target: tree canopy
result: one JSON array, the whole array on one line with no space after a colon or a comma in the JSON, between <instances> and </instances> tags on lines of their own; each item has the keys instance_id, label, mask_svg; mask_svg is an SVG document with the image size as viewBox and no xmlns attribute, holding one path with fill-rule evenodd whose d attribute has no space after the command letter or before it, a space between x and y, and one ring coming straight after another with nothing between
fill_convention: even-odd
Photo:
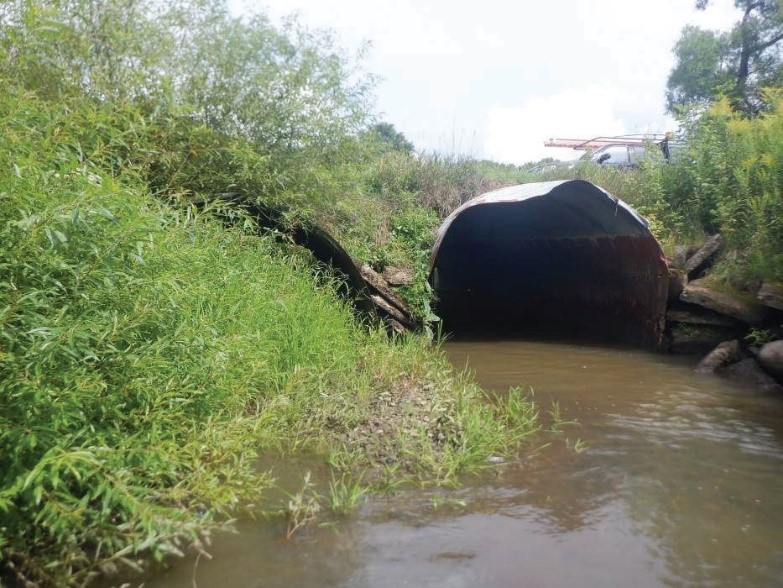
<instances>
[{"instance_id":1,"label":"tree canopy","mask_svg":"<svg viewBox=\"0 0 783 588\"><path fill-rule=\"evenodd\" d=\"M673 113L678 106L710 102L722 95L729 97L735 107L748 114L758 113L762 106L762 92L764 87L779 86L783 80L783 55L780 50L783 39L783 0L735 0L734 5L743 12L740 20L727 32L712 31L689 25L685 27L673 50L677 61L668 78L666 96L668 110ZM696 8L703 10L708 8L711 0L696 0Z\"/></svg>"},{"instance_id":2,"label":"tree canopy","mask_svg":"<svg viewBox=\"0 0 783 588\"><path fill-rule=\"evenodd\" d=\"M405 136L402 132L398 131L393 124L386 122L378 122L371 127L369 131L370 135L382 144L388 149L403 152L411 155L414 151L414 146Z\"/></svg>"},{"instance_id":3,"label":"tree canopy","mask_svg":"<svg viewBox=\"0 0 783 588\"><path fill-rule=\"evenodd\" d=\"M278 27L262 13L250 18L233 18L224 1L178 0L162 3L152 0L58 0L50 2L8 0L0 4L0 77L17 80L41 96L56 99L64 94L85 94L103 102L141 100L171 109L227 135L241 137L266 150L321 149L365 128L370 114L372 77L359 70L360 56L350 55L340 48L330 31L312 31L292 17Z\"/></svg>"}]
</instances>

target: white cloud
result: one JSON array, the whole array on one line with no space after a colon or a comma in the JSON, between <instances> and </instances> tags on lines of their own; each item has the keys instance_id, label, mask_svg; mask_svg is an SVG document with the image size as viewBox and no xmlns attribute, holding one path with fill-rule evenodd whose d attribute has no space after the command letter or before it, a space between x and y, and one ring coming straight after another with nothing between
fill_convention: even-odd
<instances>
[{"instance_id":1,"label":"white cloud","mask_svg":"<svg viewBox=\"0 0 783 588\"><path fill-rule=\"evenodd\" d=\"M229 0L229 6L234 13L248 13L261 8L273 18L280 18L292 14L298 14L306 25L318 28L329 28L339 31L341 41L350 45L358 45L366 41L372 41L376 54L412 59L424 56L456 56L462 53L461 47L437 12L430 9L427 4L408 0L348 0L332 1L310 0L267 0L261 4L248 0Z\"/></svg>"},{"instance_id":2,"label":"white cloud","mask_svg":"<svg viewBox=\"0 0 783 588\"><path fill-rule=\"evenodd\" d=\"M475 27L474 37L475 41L492 49L500 50L504 48L505 46L502 39L490 29L480 26Z\"/></svg>"},{"instance_id":3,"label":"white cloud","mask_svg":"<svg viewBox=\"0 0 783 588\"><path fill-rule=\"evenodd\" d=\"M497 161L521 164L547 157L574 159L582 153L571 149L544 148L544 142L551 138L590 138L602 135L619 135L628 132L623 123L615 114L618 97L613 87L596 85L580 89L570 89L551 95L528 99L517 107L494 106L490 108L487 123L487 135L484 147L486 156Z\"/></svg>"},{"instance_id":4,"label":"white cloud","mask_svg":"<svg viewBox=\"0 0 783 588\"><path fill-rule=\"evenodd\" d=\"M265 0L265 9L274 20L297 10L308 26L334 28L341 43L350 49L369 39L373 47L364 67L382 80L377 87L377 108L384 118L406 134L419 149L464 153L516 162L559 155L540 146L546 138L563 134L585 136L672 130L672 122L663 115L666 78L675 61L671 50L686 22L724 30L740 18L732 0L712 0L707 11L694 11L694 0L566 0L536 3L484 0L479 4L461 0ZM236 12L259 6L251 0L228 0Z\"/></svg>"}]
</instances>

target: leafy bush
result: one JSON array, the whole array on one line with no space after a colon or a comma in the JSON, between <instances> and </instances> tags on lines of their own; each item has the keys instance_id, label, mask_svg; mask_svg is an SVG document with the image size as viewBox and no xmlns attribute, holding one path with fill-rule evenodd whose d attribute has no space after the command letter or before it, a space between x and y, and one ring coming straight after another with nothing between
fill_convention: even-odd
<instances>
[{"instance_id":1,"label":"leafy bush","mask_svg":"<svg viewBox=\"0 0 783 588\"><path fill-rule=\"evenodd\" d=\"M79 140L62 132L73 122L68 112L51 112L27 95L6 98L1 118L5 131L0 140L0 189L3 205L0 210L0 364L0 556L22 576L59 584L64 573L76 582L98 560L105 570L119 562L133 566L132 556L149 549L157 557L180 550L183 538L193 540L217 518L258 497L270 483L252 467L259 440L258 415L281 394L295 397L346 377L360 389L361 338L347 309L336 304L333 293L317 289L306 267L292 271L292 261L276 253L269 242L237 227L231 230L190 209L177 213L149 196L136 174L112 176L90 162L101 157L101 148L74 156Z\"/></svg>"},{"instance_id":2,"label":"leafy bush","mask_svg":"<svg viewBox=\"0 0 783 588\"><path fill-rule=\"evenodd\" d=\"M665 187L665 197L669 206L680 211L684 219L707 233L722 232L730 249L736 252L738 263L730 263L730 272L747 281L763 279L783 280L783 98L771 92L768 96L769 109L758 117L749 118L731 109L727 100L715 104L690 124L687 156L678 166Z\"/></svg>"}]
</instances>

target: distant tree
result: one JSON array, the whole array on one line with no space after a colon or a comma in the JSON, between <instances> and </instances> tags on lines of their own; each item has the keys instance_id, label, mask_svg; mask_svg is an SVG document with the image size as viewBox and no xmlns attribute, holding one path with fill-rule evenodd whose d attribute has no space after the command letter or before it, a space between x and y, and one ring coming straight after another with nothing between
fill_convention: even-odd
<instances>
[{"instance_id":1,"label":"distant tree","mask_svg":"<svg viewBox=\"0 0 783 588\"><path fill-rule=\"evenodd\" d=\"M783 56L781 52L783 37L783 0L735 0L735 6L742 11L742 17L729 32L723 33L701 29L690 25L685 27L674 49L677 62L669 76L667 84L667 108L672 113L677 106L709 102L721 95L727 95L736 107L749 114L756 114L762 106L761 91L764 87L779 86L783 80ZM702 10L708 7L710 0L696 0L696 8Z\"/></svg>"},{"instance_id":2,"label":"distant tree","mask_svg":"<svg viewBox=\"0 0 783 588\"><path fill-rule=\"evenodd\" d=\"M408 154L412 154L414 150L414 145L407 139L403 133L398 131L393 124L386 122L381 122L374 125L369 129L371 133L384 144L393 150L404 152Z\"/></svg>"},{"instance_id":3,"label":"distant tree","mask_svg":"<svg viewBox=\"0 0 783 588\"><path fill-rule=\"evenodd\" d=\"M674 52L677 57L677 64L670 73L667 85L667 106L670 112L674 112L675 106L710 102L720 94L730 90L732 83L732 77L729 70L728 43L726 35L688 25L683 30L680 38L674 48Z\"/></svg>"},{"instance_id":4,"label":"distant tree","mask_svg":"<svg viewBox=\"0 0 783 588\"><path fill-rule=\"evenodd\" d=\"M101 101L143 100L178 111L227 136L242 137L261 149L287 154L309 148L317 153L364 129L372 106L372 78L360 69L361 55L346 54L330 31L310 30L294 17L276 25L264 13L248 18L233 17L225 0L0 0L0 78L14 80L50 99L69 93L80 93Z\"/></svg>"},{"instance_id":5,"label":"distant tree","mask_svg":"<svg viewBox=\"0 0 783 588\"><path fill-rule=\"evenodd\" d=\"M145 0L59 0L55 1L33 0L3 0L0 4L0 77L15 80L42 96L53 99L69 93L83 93L102 100L130 99L148 96L160 85L160 64L171 49L172 39L165 36L161 19L163 12L161 4Z\"/></svg>"},{"instance_id":6,"label":"distant tree","mask_svg":"<svg viewBox=\"0 0 783 588\"><path fill-rule=\"evenodd\" d=\"M358 132L365 126L371 102L372 78L362 73L355 58L340 48L331 32L308 29L294 18L289 18L280 26L274 26L263 13L249 19L231 18L225 9L191 32L183 31L193 38L178 55L179 61L175 74L177 89L195 108L198 117L212 127L229 134L246 138L254 143L285 152L311 147L319 150L337 144L346 135Z\"/></svg>"},{"instance_id":7,"label":"distant tree","mask_svg":"<svg viewBox=\"0 0 783 588\"><path fill-rule=\"evenodd\" d=\"M529 162L525 164L521 167L528 168L534 167L536 166L557 163L561 160L551 157L546 157L535 161Z\"/></svg>"}]
</instances>

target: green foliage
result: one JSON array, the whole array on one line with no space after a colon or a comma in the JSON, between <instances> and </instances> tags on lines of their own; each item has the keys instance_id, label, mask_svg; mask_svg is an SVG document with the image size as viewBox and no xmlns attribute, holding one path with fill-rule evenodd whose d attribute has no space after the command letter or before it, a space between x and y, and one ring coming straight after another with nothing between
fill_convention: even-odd
<instances>
[{"instance_id":1,"label":"green foliage","mask_svg":"<svg viewBox=\"0 0 783 588\"><path fill-rule=\"evenodd\" d=\"M358 479L349 478L345 475L341 475L339 479L333 475L329 483L329 502L330 510L337 514L346 515L353 511L357 507L362 496L366 494L367 488L362 485L361 477Z\"/></svg>"},{"instance_id":2,"label":"green foliage","mask_svg":"<svg viewBox=\"0 0 783 588\"><path fill-rule=\"evenodd\" d=\"M314 520L315 520L321 509L320 504L320 497L315 488L314 484L311 480L311 474L308 470L304 476L303 485L301 489L295 493L288 495L288 501L284 511L287 522L286 538L289 539L299 530Z\"/></svg>"},{"instance_id":3,"label":"green foliage","mask_svg":"<svg viewBox=\"0 0 783 588\"><path fill-rule=\"evenodd\" d=\"M196 122L138 107L67 97L55 104L8 84L0 96L0 277L0 563L19 579L55 585L83 583L97 573L137 566L140 557L160 558L177 554L238 511L255 505L273 481L255 469L256 454L302 451L357 455L351 461L359 470L374 463L375 456L340 435L374 414L373 396L378 389L394 389L400 374L434 383L432 403L453 407L459 426L447 451L402 433L391 437L409 475L445 477L481 464L489 452L511 451L521 436L504 433L502 414L485 408L480 391L468 382L453 382L447 362L416 337L390 344L382 332L368 332L337 297L330 281L314 277L305 259L257 234L254 224L237 211L211 204L200 212L187 205L172 210L149 190L169 195L208 192L223 184L212 172L260 187L271 177L265 158L254 151L233 159L244 145ZM392 216L392 240L422 256L434 213L410 206ZM359 488L346 478L333 497L338 508L349 508ZM291 507L293 524L308 519L309 498ZM212 216L236 218L230 229Z\"/></svg>"},{"instance_id":4,"label":"green foliage","mask_svg":"<svg viewBox=\"0 0 783 588\"><path fill-rule=\"evenodd\" d=\"M487 178L480 172L479 163L475 160L462 156L445 156L433 153L422 157L417 161L416 178L416 190L418 194L418 202L422 205L436 211L440 216L445 216L461 204L473 197L491 189L491 185Z\"/></svg>"},{"instance_id":5,"label":"green foliage","mask_svg":"<svg viewBox=\"0 0 783 588\"><path fill-rule=\"evenodd\" d=\"M93 0L58 0L54 2L37 2L29 0L8 0L0 5L0 20L4 25L0 33L0 75L18 80L21 84L42 96L53 99L85 93L99 100L141 98L161 91L163 80L160 67L175 48L175 39L165 34L168 19L158 3L136 0L115 0L108 2Z\"/></svg>"},{"instance_id":6,"label":"green foliage","mask_svg":"<svg viewBox=\"0 0 783 588\"><path fill-rule=\"evenodd\" d=\"M400 256L406 264L413 268L414 274L413 283L403 289L402 293L411 304L414 311L418 313L427 323L437 322L438 318L433 314L430 304L432 297L431 288L427 280L429 259L435 239L435 231L439 223L437 215L431 210L415 207L411 208L391 216L391 240L393 248L403 252Z\"/></svg>"},{"instance_id":7,"label":"green foliage","mask_svg":"<svg viewBox=\"0 0 783 588\"><path fill-rule=\"evenodd\" d=\"M382 331L368 331L337 298L329 276L314 277L305 257L259 234L251 219L214 196L223 193L321 223L362 259L395 261L415 268L416 281L407 294L424 316L429 314L425 261L441 214L515 171L469 160L413 156L404 139L383 126L368 134L370 78L357 69L359 57L344 55L328 33L308 31L293 19L276 28L262 15L247 21L231 18L224 3L189 0L161 4L150 0L11 0L0 5L0 123L0 418L0 566L20 582L80 584L99 574L137 566L140 558L173 556L260 499L274 481L254 468L257 453L277 454L308 450L352 466L330 491L334 510L348 510L362 494L355 473L395 456L389 475L450 479L459 472L480 467L490 454L511 453L537 426L527 402L501 400L491 406L469 378L454 378L447 361L422 338L402 338L390 344ZM345 434L376 415L378 393L404 395L427 385L426 403L390 421L389 444L379 455ZM319 503L308 480L289 505L290 533L314 517Z\"/></svg>"},{"instance_id":8,"label":"green foliage","mask_svg":"<svg viewBox=\"0 0 783 588\"><path fill-rule=\"evenodd\" d=\"M114 177L89 162L100 159L101 152L74 154L73 137L61 133L72 121L60 112L51 113L25 95L2 110L5 132L0 140L0 193L4 202L0 212L0 511L0 560L11 562L22 575L58 584L63 573L76 582L96 564L132 563L133 555L150 550L156 558L180 549L182 539L193 540L218 518L257 498L269 482L253 469L259 413L274 421L265 405L281 394L292 397L326 386L356 371L361 355L358 334L347 309L335 304L332 293L317 290L305 267L297 271L265 241L238 228L231 231L190 209L178 214L147 196L135 175Z\"/></svg>"},{"instance_id":9,"label":"green foliage","mask_svg":"<svg viewBox=\"0 0 783 588\"><path fill-rule=\"evenodd\" d=\"M783 166L783 100L775 93L768 96L768 111L754 119L746 119L724 101L707 110L691 128L686 159L681 165L673 183L668 196L671 202L679 204L686 219L709 233L721 231L730 246L739 256L731 271L752 282L758 279L780 280L783 275ZM689 190L684 194L678 190Z\"/></svg>"},{"instance_id":10,"label":"green foliage","mask_svg":"<svg viewBox=\"0 0 783 588\"><path fill-rule=\"evenodd\" d=\"M678 61L668 76L666 97L668 110L675 113L677 106L709 103L718 96L732 90L732 75L727 69L729 35L701 29L692 25L687 25L683 30L673 50Z\"/></svg>"},{"instance_id":11,"label":"green foliage","mask_svg":"<svg viewBox=\"0 0 783 588\"><path fill-rule=\"evenodd\" d=\"M742 11L741 17L728 34L702 30L697 27L686 26L674 49L677 62L669 77L667 85L667 101L669 110L673 112L681 105L706 104L715 100L720 96L726 96L731 99L733 106L747 114L756 114L764 107L763 88L780 86L783 81L783 58L780 51L780 44L783 39L783 9L779 0L734 0L735 7ZM696 0L696 7L703 10L710 4L709 0Z\"/></svg>"},{"instance_id":12,"label":"green foliage","mask_svg":"<svg viewBox=\"0 0 783 588\"><path fill-rule=\"evenodd\" d=\"M417 285L408 291L412 304L426 316L429 312L421 239L401 239L390 224L390 215L416 216L423 206L443 217L463 201L489 189L518 181L518 174L507 166L433 154L417 156L408 140L388 123L370 125L370 91L373 79L358 69L361 57L345 54L329 32L308 30L293 18L275 27L263 13L249 19L232 19L224 2L181 0L163 5L149 0L62 0L53 3L15 0L2 5L0 73L43 98L52 99L81 114L72 120L69 136L78 136L74 149L93 153L95 164L116 173L132 169L158 194L181 201L183 196L200 201L224 193L280 211L293 223L303 218L314 221L333 233L353 255L378 267L393 262L416 269ZM103 126L91 125L91 116L108 117ZM439 220L429 216L427 236Z\"/></svg>"},{"instance_id":13,"label":"green foliage","mask_svg":"<svg viewBox=\"0 0 783 588\"><path fill-rule=\"evenodd\" d=\"M778 338L778 334L771 329L751 328L748 333L744 338L745 342L749 345L754 346L761 346Z\"/></svg>"},{"instance_id":14,"label":"green foliage","mask_svg":"<svg viewBox=\"0 0 783 588\"><path fill-rule=\"evenodd\" d=\"M406 138L402 132L397 131L393 124L385 122L381 122L373 125L368 132L369 139L378 142L383 150L388 150L399 151L408 155L412 155L414 151L414 145Z\"/></svg>"},{"instance_id":15,"label":"green foliage","mask_svg":"<svg viewBox=\"0 0 783 588\"><path fill-rule=\"evenodd\" d=\"M520 182L525 175L519 168L485 161L480 161L462 156L446 156L434 153L413 157L399 151L392 151L383 154L372 162L365 175L364 184L367 192L400 205L412 201L417 205L426 207L444 217L468 199L495 188Z\"/></svg>"},{"instance_id":16,"label":"green foliage","mask_svg":"<svg viewBox=\"0 0 783 588\"><path fill-rule=\"evenodd\" d=\"M163 136L146 146L159 156L151 171L170 173L155 186L177 191L180 178L187 189L223 192L239 188L254 198L264 197L292 208L318 209L321 197L333 203L342 186L334 184L327 169L334 160L345 156L345 140L364 129L369 118L372 78L359 69L360 56L345 54L328 31L311 31L292 18L277 28L262 14L249 19L232 18L225 3L185 0L162 4L151 0L61 0L51 3L28 0L13 0L0 7L0 77L16 80L41 97L62 101L85 97L116 107L131 102L159 126Z\"/></svg>"}]
</instances>

